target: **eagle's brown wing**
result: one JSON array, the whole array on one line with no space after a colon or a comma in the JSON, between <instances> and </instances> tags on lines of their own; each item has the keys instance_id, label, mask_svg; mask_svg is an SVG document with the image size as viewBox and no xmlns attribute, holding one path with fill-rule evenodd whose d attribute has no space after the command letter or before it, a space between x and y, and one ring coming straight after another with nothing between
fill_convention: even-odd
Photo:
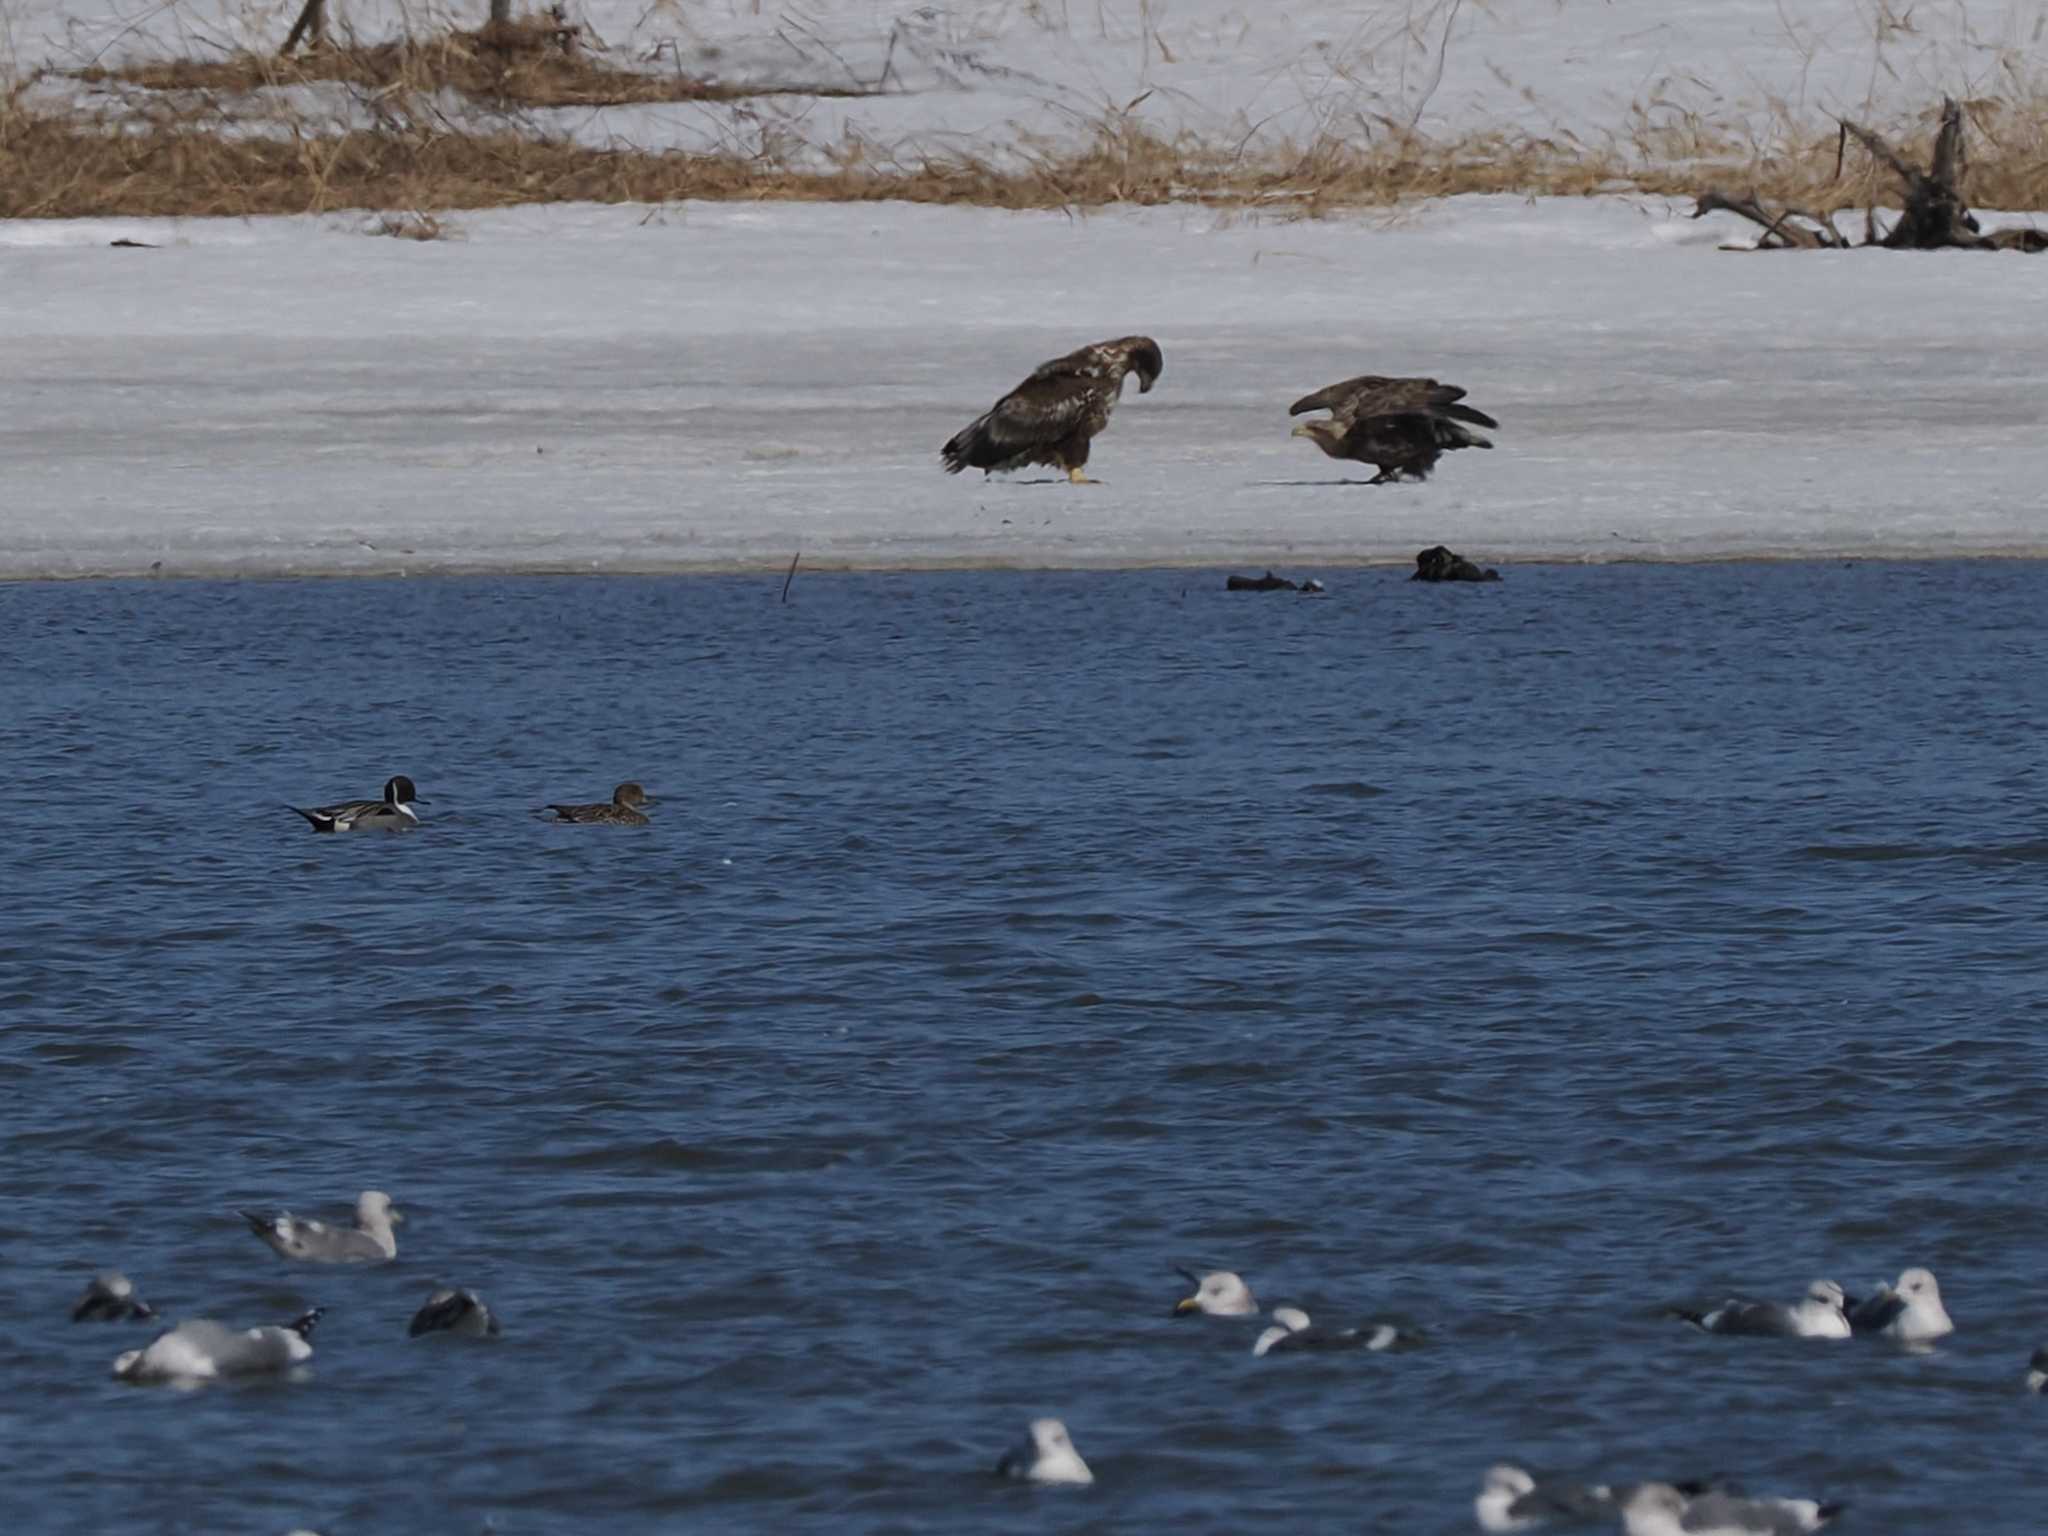
<instances>
[{"instance_id":1,"label":"eagle's brown wing","mask_svg":"<svg viewBox=\"0 0 2048 1536\"><path fill-rule=\"evenodd\" d=\"M1290 406L1290 416L1327 408L1337 423L1345 428L1373 417L1419 411L1446 416L1484 426L1499 427L1497 421L1471 407L1459 405L1467 390L1429 378L1406 378L1367 375L1349 379L1304 397Z\"/></svg>"},{"instance_id":2,"label":"eagle's brown wing","mask_svg":"<svg viewBox=\"0 0 2048 1536\"><path fill-rule=\"evenodd\" d=\"M996 469L1021 465L1053 449L1099 412L1104 381L1086 375L1033 375L946 444L941 457L949 474L968 468Z\"/></svg>"}]
</instances>

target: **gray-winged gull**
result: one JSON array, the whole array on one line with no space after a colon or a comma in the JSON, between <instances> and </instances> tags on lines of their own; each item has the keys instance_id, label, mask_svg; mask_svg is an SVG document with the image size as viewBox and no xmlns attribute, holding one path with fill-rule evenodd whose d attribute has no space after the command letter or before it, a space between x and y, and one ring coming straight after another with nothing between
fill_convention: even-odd
<instances>
[{"instance_id":1,"label":"gray-winged gull","mask_svg":"<svg viewBox=\"0 0 2048 1536\"><path fill-rule=\"evenodd\" d=\"M1954 1332L1954 1324L1943 1304L1935 1277L1927 1269L1916 1267L1904 1270L1895 1287L1880 1282L1871 1297L1847 1303L1848 1318L1855 1332L1877 1334L1908 1343L1926 1342Z\"/></svg>"},{"instance_id":2,"label":"gray-winged gull","mask_svg":"<svg viewBox=\"0 0 2048 1536\"><path fill-rule=\"evenodd\" d=\"M1253 1347L1254 1357L1262 1357L1272 1352L1346 1350L1382 1351L1391 1348L1401 1337L1393 1325L1379 1324L1369 1328L1326 1329L1314 1325L1306 1311L1290 1306L1272 1308L1273 1325L1261 1333Z\"/></svg>"},{"instance_id":3,"label":"gray-winged gull","mask_svg":"<svg viewBox=\"0 0 2048 1536\"><path fill-rule=\"evenodd\" d=\"M1055 1417L1032 1420L1024 1439L1001 1457L994 1469L999 1475L1046 1484L1077 1485L1093 1484L1093 1474L1074 1448L1064 1423Z\"/></svg>"},{"instance_id":4,"label":"gray-winged gull","mask_svg":"<svg viewBox=\"0 0 2048 1536\"><path fill-rule=\"evenodd\" d=\"M71 1313L72 1322L143 1320L155 1317L155 1310L136 1293L133 1283L121 1271L103 1271L90 1283Z\"/></svg>"},{"instance_id":5,"label":"gray-winged gull","mask_svg":"<svg viewBox=\"0 0 2048 1536\"><path fill-rule=\"evenodd\" d=\"M1539 1483L1526 1469L1510 1464L1498 1464L1488 1469L1475 1502L1475 1515L1482 1530L1495 1533L1520 1531L1551 1521L1581 1522L1599 1518L1612 1518L1614 1511L1612 1491L1604 1485L1583 1485L1565 1482Z\"/></svg>"},{"instance_id":6,"label":"gray-winged gull","mask_svg":"<svg viewBox=\"0 0 2048 1536\"><path fill-rule=\"evenodd\" d=\"M285 1326L262 1326L238 1331L204 1318L183 1322L160 1335L143 1349L126 1351L117 1357L112 1368L115 1377L138 1384L196 1384L204 1381L282 1371L311 1357L310 1335L325 1309L316 1307Z\"/></svg>"},{"instance_id":7,"label":"gray-winged gull","mask_svg":"<svg viewBox=\"0 0 2048 1536\"><path fill-rule=\"evenodd\" d=\"M1639 1485L1619 1501L1625 1536L1799 1536L1817 1530L1841 1512L1843 1504L1773 1497L1748 1498L1713 1489L1691 1497L1672 1485L1652 1482Z\"/></svg>"},{"instance_id":8,"label":"gray-winged gull","mask_svg":"<svg viewBox=\"0 0 2048 1536\"><path fill-rule=\"evenodd\" d=\"M1196 1287L1194 1293L1177 1301L1172 1315L1241 1316L1255 1315L1259 1310L1258 1303L1247 1285L1235 1272L1217 1271L1198 1277L1191 1271L1181 1268L1180 1273Z\"/></svg>"},{"instance_id":9,"label":"gray-winged gull","mask_svg":"<svg viewBox=\"0 0 2048 1536\"><path fill-rule=\"evenodd\" d=\"M1815 1280L1798 1303L1790 1305L1730 1298L1714 1309L1699 1312L1673 1307L1672 1313L1708 1333L1834 1339L1849 1338L1851 1330L1841 1286L1830 1280Z\"/></svg>"},{"instance_id":10,"label":"gray-winged gull","mask_svg":"<svg viewBox=\"0 0 2048 1536\"><path fill-rule=\"evenodd\" d=\"M443 1331L466 1337L495 1337L501 1332L498 1320L476 1291L464 1288L441 1288L434 1291L412 1318L408 1331L409 1337L418 1337L431 1332Z\"/></svg>"},{"instance_id":11,"label":"gray-winged gull","mask_svg":"<svg viewBox=\"0 0 2048 1536\"><path fill-rule=\"evenodd\" d=\"M268 1217L245 1209L241 1213L254 1231L276 1252L287 1259L324 1263L381 1263L394 1259L398 1251L392 1224L404 1220L385 1193L370 1189L357 1198L354 1229L337 1228L317 1220L301 1220L284 1211Z\"/></svg>"}]
</instances>

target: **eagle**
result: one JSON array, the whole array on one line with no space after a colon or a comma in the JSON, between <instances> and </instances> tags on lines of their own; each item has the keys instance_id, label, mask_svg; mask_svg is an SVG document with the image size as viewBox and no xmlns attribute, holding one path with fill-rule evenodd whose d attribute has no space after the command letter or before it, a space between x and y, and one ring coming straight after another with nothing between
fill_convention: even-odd
<instances>
[{"instance_id":1,"label":"eagle","mask_svg":"<svg viewBox=\"0 0 2048 1536\"><path fill-rule=\"evenodd\" d=\"M950 475L971 467L990 472L1043 464L1064 470L1073 484L1093 483L1082 473L1089 457L1091 439L1105 428L1118 401L1126 374L1136 371L1140 393L1149 392L1164 368L1159 344L1147 336L1130 336L1089 345L1038 366L1024 381L946 443L941 452L942 465Z\"/></svg>"},{"instance_id":2,"label":"eagle","mask_svg":"<svg viewBox=\"0 0 2048 1536\"><path fill-rule=\"evenodd\" d=\"M1444 451L1473 447L1490 450L1493 444L1461 423L1498 428L1497 420L1461 402L1467 391L1429 378L1399 378L1365 375L1334 384L1298 400L1289 409L1290 416L1327 409L1330 418L1304 422L1291 435L1311 438L1327 456L1372 464L1378 471L1369 484L1381 484L1406 476L1425 480Z\"/></svg>"}]
</instances>

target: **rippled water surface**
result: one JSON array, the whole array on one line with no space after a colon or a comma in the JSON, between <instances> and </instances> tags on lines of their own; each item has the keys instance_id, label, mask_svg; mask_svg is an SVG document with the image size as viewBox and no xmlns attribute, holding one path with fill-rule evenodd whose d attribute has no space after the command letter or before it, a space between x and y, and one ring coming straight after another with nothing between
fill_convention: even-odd
<instances>
[{"instance_id":1,"label":"rippled water surface","mask_svg":"<svg viewBox=\"0 0 2048 1536\"><path fill-rule=\"evenodd\" d=\"M2019 1391L2028 1351L2048 1336L2048 1246L2040 1179L2048 927L2047 568L1957 565L1515 568L1501 586L1428 589L1383 572L1338 573L1327 599L1229 595L1218 574L798 576L785 606L775 578L15 586L0 590L0 712L10 828L0 932L0 1522L10 1532L1125 1531L1464 1531L1483 1467L1504 1456L1581 1476L1735 1475L1753 1489L1850 1499L1857 1531L2037 1533L2048 1405ZM86 1277L119 1264L163 1310L248 1325L329 1307L301 1379L180 1394L119 1385L108 1363L150 1329L65 1321ZM1737 1291L1790 1299L1818 1274L1858 1287L1917 1262L1934 1268L1960 1331L1936 1351L1705 1339L1659 1311ZM1393 1319L1425 1335L1405 1353L1252 1359L1253 1325L1168 1319L1181 1265L1228 1268L1329 1323ZM245 1230L240 1205L340 1216L362 1187L389 1189L408 1216L395 1265L347 1272L286 1265ZM997 1483L987 1469L1031 1416L1062 1415L1099 1481L1067 1493ZM401 771L429 802L416 835L321 838L281 807L369 793ZM503 1341L407 1340L405 1322L436 1280L479 1287L507 1320ZM661 798L646 831L547 826L531 808L635 776Z\"/></svg>"}]
</instances>

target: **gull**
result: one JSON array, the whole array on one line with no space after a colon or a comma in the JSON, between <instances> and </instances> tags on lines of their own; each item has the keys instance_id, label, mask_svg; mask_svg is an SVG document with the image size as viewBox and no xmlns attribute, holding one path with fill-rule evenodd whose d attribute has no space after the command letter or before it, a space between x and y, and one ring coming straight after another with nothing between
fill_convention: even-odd
<instances>
[{"instance_id":1,"label":"gull","mask_svg":"<svg viewBox=\"0 0 2048 1536\"><path fill-rule=\"evenodd\" d=\"M1714 1490L1690 1497L1672 1484L1651 1482L1637 1486L1620 1503L1625 1536L1800 1536L1817 1530L1841 1512L1843 1504L1773 1497L1748 1498Z\"/></svg>"},{"instance_id":2,"label":"gull","mask_svg":"<svg viewBox=\"0 0 2048 1536\"><path fill-rule=\"evenodd\" d=\"M1613 1519L1618 1504L1634 1493L1637 1485L1623 1485L1619 1494L1609 1485L1553 1481L1539 1484L1529 1471L1514 1464L1497 1464L1487 1470L1480 1494L1474 1499L1476 1519L1483 1530L1494 1533L1520 1531L1547 1522L1583 1523L1592 1519ZM1688 1499L1711 1491L1706 1481L1685 1481L1670 1485Z\"/></svg>"},{"instance_id":3,"label":"gull","mask_svg":"<svg viewBox=\"0 0 2048 1536\"><path fill-rule=\"evenodd\" d=\"M1077 1486L1092 1484L1094 1476L1073 1446L1064 1423L1056 1418L1039 1418L1030 1423L1025 1438L1000 1458L995 1469L998 1475L1040 1483Z\"/></svg>"},{"instance_id":4,"label":"gull","mask_svg":"<svg viewBox=\"0 0 2048 1536\"><path fill-rule=\"evenodd\" d=\"M1315 1326L1306 1312L1290 1305L1272 1309L1274 1324L1262 1332L1253 1347L1254 1357L1263 1357L1273 1351L1311 1351L1360 1349L1376 1352L1391 1348L1400 1338L1398 1330L1389 1324L1379 1324L1366 1331L1358 1328L1326 1329Z\"/></svg>"},{"instance_id":5,"label":"gull","mask_svg":"<svg viewBox=\"0 0 2048 1536\"><path fill-rule=\"evenodd\" d=\"M1671 1312L1709 1333L1833 1339L1849 1338L1851 1330L1841 1286L1830 1280L1815 1280L1798 1303L1788 1306L1775 1303L1730 1299L1710 1311L1697 1312L1675 1307Z\"/></svg>"},{"instance_id":6,"label":"gull","mask_svg":"<svg viewBox=\"0 0 2048 1536\"><path fill-rule=\"evenodd\" d=\"M1193 1294L1179 1300L1174 1306L1173 1316L1181 1316L1197 1313L1209 1316L1255 1316L1259 1310L1257 1301L1243 1280L1233 1271L1217 1271L1198 1277L1191 1271L1180 1267L1179 1272L1197 1288Z\"/></svg>"},{"instance_id":7,"label":"gull","mask_svg":"<svg viewBox=\"0 0 2048 1536\"><path fill-rule=\"evenodd\" d=\"M1851 1299L1846 1305L1849 1321L1857 1333L1874 1333L1908 1343L1926 1342L1954 1332L1954 1325L1943 1304L1935 1277L1925 1268L1913 1267L1902 1272L1895 1288L1880 1281L1873 1295L1860 1301Z\"/></svg>"},{"instance_id":8,"label":"gull","mask_svg":"<svg viewBox=\"0 0 2048 1536\"><path fill-rule=\"evenodd\" d=\"M1577 1522L1612 1517L1613 1495L1609 1487L1558 1482L1540 1485L1526 1469L1510 1464L1499 1464L1487 1469L1480 1494L1475 1498L1475 1513L1481 1529L1493 1533L1520 1531L1541 1523L1557 1520Z\"/></svg>"},{"instance_id":9,"label":"gull","mask_svg":"<svg viewBox=\"0 0 2048 1536\"><path fill-rule=\"evenodd\" d=\"M316 1307L284 1327L263 1326L237 1331L207 1319L186 1321L158 1336L144 1349L125 1351L114 1361L113 1374L120 1379L139 1384L193 1385L210 1380L280 1371L311 1357L310 1335L325 1309Z\"/></svg>"},{"instance_id":10,"label":"gull","mask_svg":"<svg viewBox=\"0 0 2048 1536\"><path fill-rule=\"evenodd\" d=\"M155 1317L154 1309L136 1294L133 1283L120 1271L103 1271L89 1285L72 1311L72 1322L143 1320Z\"/></svg>"},{"instance_id":11,"label":"gull","mask_svg":"<svg viewBox=\"0 0 2048 1536\"><path fill-rule=\"evenodd\" d=\"M412 1318L408 1331L409 1337L419 1337L430 1332L443 1331L466 1337L496 1337L500 1332L499 1322L475 1290L460 1288L441 1288L434 1291Z\"/></svg>"},{"instance_id":12,"label":"gull","mask_svg":"<svg viewBox=\"0 0 2048 1536\"><path fill-rule=\"evenodd\" d=\"M326 1263L382 1263L396 1258L397 1247L392 1225L403 1220L386 1193L373 1190L363 1192L357 1200L354 1229L336 1228L316 1220L301 1220L284 1211L270 1217L246 1210L240 1212L254 1231L279 1254L288 1259Z\"/></svg>"}]
</instances>

